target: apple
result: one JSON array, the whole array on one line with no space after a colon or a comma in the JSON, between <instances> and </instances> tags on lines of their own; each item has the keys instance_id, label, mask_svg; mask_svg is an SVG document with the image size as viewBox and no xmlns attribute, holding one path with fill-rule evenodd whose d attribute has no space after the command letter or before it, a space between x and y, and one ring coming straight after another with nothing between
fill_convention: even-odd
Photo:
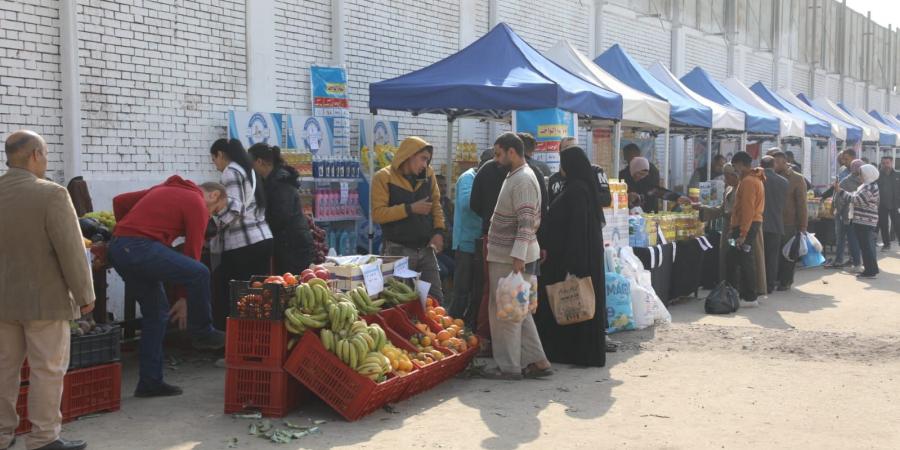
<instances>
[{"instance_id":1,"label":"apple","mask_svg":"<svg viewBox=\"0 0 900 450\"><path fill-rule=\"evenodd\" d=\"M309 273L305 273L301 275L300 281L303 283L307 283L311 280L317 278L315 274L311 272Z\"/></svg>"},{"instance_id":2,"label":"apple","mask_svg":"<svg viewBox=\"0 0 900 450\"><path fill-rule=\"evenodd\" d=\"M326 270L316 270L314 273L316 278L318 278L324 280L329 280L330 278L330 274L331 273Z\"/></svg>"},{"instance_id":3,"label":"apple","mask_svg":"<svg viewBox=\"0 0 900 450\"><path fill-rule=\"evenodd\" d=\"M328 270L325 266L321 265L316 265L312 267L313 272L314 271L318 271L322 270L326 271Z\"/></svg>"},{"instance_id":4,"label":"apple","mask_svg":"<svg viewBox=\"0 0 900 450\"><path fill-rule=\"evenodd\" d=\"M280 276L269 276L269 277L265 279L264 283L269 284L269 283L280 284L285 284L285 280Z\"/></svg>"},{"instance_id":5,"label":"apple","mask_svg":"<svg viewBox=\"0 0 900 450\"><path fill-rule=\"evenodd\" d=\"M300 277L303 278L307 276L308 275L314 275L315 269L306 269L301 272Z\"/></svg>"}]
</instances>

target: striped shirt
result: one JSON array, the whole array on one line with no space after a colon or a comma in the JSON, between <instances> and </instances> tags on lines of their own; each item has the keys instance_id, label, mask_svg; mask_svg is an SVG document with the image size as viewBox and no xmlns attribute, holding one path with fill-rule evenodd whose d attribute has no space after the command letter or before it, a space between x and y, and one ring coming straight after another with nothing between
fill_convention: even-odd
<instances>
[{"instance_id":1,"label":"striped shirt","mask_svg":"<svg viewBox=\"0 0 900 450\"><path fill-rule=\"evenodd\" d=\"M849 197L850 207L850 211L849 215L852 223L869 226L877 227L879 219L878 211L880 198L880 193L877 183L874 182L860 186L854 193L843 192L845 199Z\"/></svg>"},{"instance_id":2,"label":"striped shirt","mask_svg":"<svg viewBox=\"0 0 900 450\"><path fill-rule=\"evenodd\" d=\"M526 164L508 173L501 188L497 203L491 219L488 235L488 247L487 260L491 262L512 263L513 257L528 263L536 261L540 258L540 250L536 236L540 223L541 200L540 189L535 174Z\"/></svg>"},{"instance_id":3,"label":"striped shirt","mask_svg":"<svg viewBox=\"0 0 900 450\"><path fill-rule=\"evenodd\" d=\"M257 207L256 200L254 193L256 180L255 174L251 173L249 177L242 167L233 161L223 172L221 176L221 182L225 187L228 197L227 207L215 215L215 221L219 229L219 243L225 251L242 248L273 237L265 219L265 209Z\"/></svg>"}]
</instances>

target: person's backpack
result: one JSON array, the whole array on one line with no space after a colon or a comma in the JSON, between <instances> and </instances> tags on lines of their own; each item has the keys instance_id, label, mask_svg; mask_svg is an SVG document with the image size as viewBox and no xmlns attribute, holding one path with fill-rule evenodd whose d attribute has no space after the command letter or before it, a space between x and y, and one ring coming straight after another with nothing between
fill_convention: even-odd
<instances>
[{"instance_id":1,"label":"person's backpack","mask_svg":"<svg viewBox=\"0 0 900 450\"><path fill-rule=\"evenodd\" d=\"M730 314L737 311L740 307L739 292L725 281L721 281L710 293L705 300L705 312L709 314Z\"/></svg>"}]
</instances>

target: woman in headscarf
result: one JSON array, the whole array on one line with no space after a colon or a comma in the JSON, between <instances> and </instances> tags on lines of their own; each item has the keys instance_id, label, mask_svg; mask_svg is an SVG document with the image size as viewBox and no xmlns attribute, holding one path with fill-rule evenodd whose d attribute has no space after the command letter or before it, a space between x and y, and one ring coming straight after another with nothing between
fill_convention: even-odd
<instances>
[{"instance_id":1,"label":"woman in headscarf","mask_svg":"<svg viewBox=\"0 0 900 450\"><path fill-rule=\"evenodd\" d=\"M726 163L722 168L726 187L725 194L722 205L718 207L701 207L701 219L706 222L715 221L712 226L722 231L718 247L718 281L725 281L727 272L726 265L726 254L728 246L729 233L725 232L729 226L734 205L736 191L739 180L739 175L735 169L730 163ZM767 286L764 253L764 243L762 233L756 233L756 240L753 246L754 258L756 265L757 284L756 289L757 294L762 296L767 295Z\"/></svg>"},{"instance_id":2,"label":"woman in headscarf","mask_svg":"<svg viewBox=\"0 0 900 450\"><path fill-rule=\"evenodd\" d=\"M554 362L587 366L605 366L605 340L606 318L604 251L602 231L604 220L598 179L584 151L580 147L572 146L560 152L561 166L560 172L565 178L564 189L553 199L539 233L541 248L546 251L546 259L542 262L539 294L540 298L535 320L545 352L549 360ZM563 326L557 324L547 298L546 286L563 281L570 274L580 278L590 277L593 285L596 305L594 317L589 321Z\"/></svg>"},{"instance_id":3,"label":"woman in headscarf","mask_svg":"<svg viewBox=\"0 0 900 450\"><path fill-rule=\"evenodd\" d=\"M854 191L850 192L843 190L840 184L835 185L836 195L841 197L845 202L849 203L849 215L853 232L857 238L862 255L864 270L856 276L860 278L874 278L879 272L876 253L875 239L876 229L878 222L878 208L880 200L880 195L877 182L879 175L878 168L867 164L861 166L860 171L863 184Z\"/></svg>"},{"instance_id":4,"label":"woman in headscarf","mask_svg":"<svg viewBox=\"0 0 900 450\"><path fill-rule=\"evenodd\" d=\"M639 206L644 212L653 213L658 212L659 206L659 200L670 201L676 201L682 204L686 204L690 203L690 199L682 194L670 190L660 186L658 179L654 181L651 173L649 160L643 157L636 157L631 159L628 168L632 178L630 182L626 180L628 186L629 200L629 207L634 207Z\"/></svg>"}]
</instances>

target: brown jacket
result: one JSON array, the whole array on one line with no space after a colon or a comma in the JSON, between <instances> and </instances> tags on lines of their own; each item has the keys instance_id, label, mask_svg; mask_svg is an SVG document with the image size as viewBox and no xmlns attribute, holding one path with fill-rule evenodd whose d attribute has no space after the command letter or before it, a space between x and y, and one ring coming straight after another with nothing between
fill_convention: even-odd
<instances>
[{"instance_id":1,"label":"brown jacket","mask_svg":"<svg viewBox=\"0 0 900 450\"><path fill-rule=\"evenodd\" d=\"M752 222L763 222L763 213L765 205L765 198L763 181L765 181L765 177L763 169L755 168L742 178L736 190L734 209L732 213L730 228L740 228L740 237L746 237Z\"/></svg>"},{"instance_id":2,"label":"brown jacket","mask_svg":"<svg viewBox=\"0 0 900 450\"><path fill-rule=\"evenodd\" d=\"M0 178L0 236L4 236L0 261L0 320L69 320L80 316L79 307L91 303L95 300L92 279L78 220L67 190L62 186L38 178L26 170L12 168Z\"/></svg>"},{"instance_id":3,"label":"brown jacket","mask_svg":"<svg viewBox=\"0 0 900 450\"><path fill-rule=\"evenodd\" d=\"M807 192L805 179L799 174L795 172L790 168L787 168L785 172L780 174L789 181L788 190L783 209L783 218L785 230L794 230L805 229L807 225Z\"/></svg>"}]
</instances>

